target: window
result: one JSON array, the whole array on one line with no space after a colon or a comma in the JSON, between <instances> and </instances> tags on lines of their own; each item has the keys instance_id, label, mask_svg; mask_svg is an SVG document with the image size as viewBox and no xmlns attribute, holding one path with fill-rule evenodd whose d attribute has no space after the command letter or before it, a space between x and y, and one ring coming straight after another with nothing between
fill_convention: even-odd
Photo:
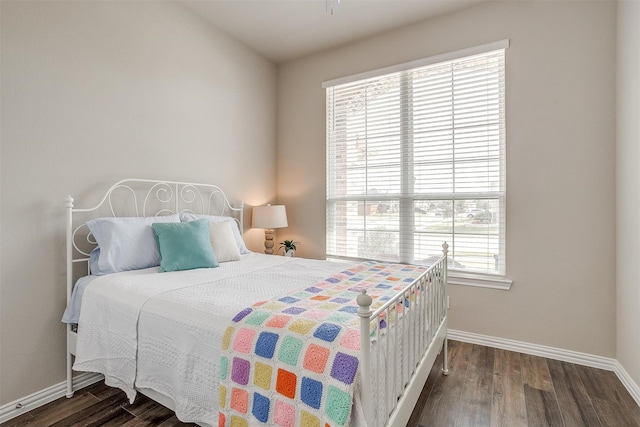
<instances>
[{"instance_id":1,"label":"window","mask_svg":"<svg viewBox=\"0 0 640 427\"><path fill-rule=\"evenodd\" d=\"M438 57L324 83L327 99L327 257L375 259L396 262L427 263L440 255L443 241L449 242L450 269L465 272L503 275L505 270L505 110L504 53L508 40Z\"/></svg>"}]
</instances>

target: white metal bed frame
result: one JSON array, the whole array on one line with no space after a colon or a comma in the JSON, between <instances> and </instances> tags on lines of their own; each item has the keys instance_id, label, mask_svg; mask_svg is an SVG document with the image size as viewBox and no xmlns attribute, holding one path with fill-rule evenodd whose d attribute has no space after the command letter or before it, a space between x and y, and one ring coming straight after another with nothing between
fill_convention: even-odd
<instances>
[{"instance_id":1,"label":"white metal bed frame","mask_svg":"<svg viewBox=\"0 0 640 427\"><path fill-rule=\"evenodd\" d=\"M397 427L406 425L440 349L444 349L442 374L448 375L447 354L447 259L448 245L443 243L443 255L417 279L375 311L371 310L372 298L364 291L357 299L361 321L361 370L362 376L361 399L367 425L373 427L392 426ZM122 204L114 200L116 194L123 194L128 198L124 205L134 213L127 216L150 216L185 212L210 215L224 215L234 217L243 232L243 203L238 207L232 207L225 193L216 185L141 179L124 179L111 186L96 206L89 208L75 208L71 195L66 198L67 303L71 300L74 280L74 265L86 263L86 271L90 272L89 263L90 247L97 245L86 227L86 221L74 219L74 214L96 214L106 211L108 215L116 217ZM74 396L72 364L75 353L77 336L72 324L67 327L67 398ZM173 400L150 389L138 389L138 391L174 410ZM377 337L377 351L371 352L371 334ZM407 353L403 360L396 350L400 345ZM381 320L387 322L386 334L379 327ZM399 316L399 306L411 308ZM384 401L383 407L373 403ZM385 366L397 367L386 370ZM387 333L393 329L395 333Z\"/></svg>"}]
</instances>

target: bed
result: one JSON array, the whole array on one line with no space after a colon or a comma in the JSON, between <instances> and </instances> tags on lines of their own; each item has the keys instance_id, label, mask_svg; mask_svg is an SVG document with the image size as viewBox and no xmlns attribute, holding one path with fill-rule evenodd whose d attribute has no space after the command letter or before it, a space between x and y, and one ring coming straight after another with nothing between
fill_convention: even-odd
<instances>
[{"instance_id":1,"label":"bed","mask_svg":"<svg viewBox=\"0 0 640 427\"><path fill-rule=\"evenodd\" d=\"M443 373L447 375L447 261L447 244L431 266L316 260L250 253L242 241L244 204L233 208L224 192L215 185L153 180L126 179L112 185L94 207L76 208L72 196L67 197L67 307L63 319L67 326L67 397L74 395L73 370L103 373L107 384L123 389L132 401L139 392L174 410L180 420L205 426L294 425L405 426L439 352L444 351Z\"/></svg>"}]
</instances>

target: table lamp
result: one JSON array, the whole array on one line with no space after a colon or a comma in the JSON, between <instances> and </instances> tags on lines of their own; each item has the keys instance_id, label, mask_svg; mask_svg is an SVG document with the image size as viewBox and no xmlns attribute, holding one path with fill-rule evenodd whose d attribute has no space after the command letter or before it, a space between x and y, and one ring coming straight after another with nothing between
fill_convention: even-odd
<instances>
[{"instance_id":1,"label":"table lamp","mask_svg":"<svg viewBox=\"0 0 640 427\"><path fill-rule=\"evenodd\" d=\"M285 207L284 205L269 205L253 207L252 224L252 228L261 228L265 229L265 249L264 254L273 254L274 240L274 229L287 227L288 225Z\"/></svg>"}]
</instances>

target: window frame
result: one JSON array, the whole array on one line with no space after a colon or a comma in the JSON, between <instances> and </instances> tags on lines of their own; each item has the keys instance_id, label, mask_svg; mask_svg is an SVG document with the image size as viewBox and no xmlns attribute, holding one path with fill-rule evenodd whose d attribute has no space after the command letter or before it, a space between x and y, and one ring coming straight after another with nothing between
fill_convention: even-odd
<instances>
[{"instance_id":1,"label":"window frame","mask_svg":"<svg viewBox=\"0 0 640 427\"><path fill-rule=\"evenodd\" d=\"M488 198L489 192L470 194L462 197L454 191L450 193L438 193L436 197L425 198L424 194L407 193L404 181L414 174L410 172L417 163L413 156L401 155L401 178L403 182L399 195L388 198L406 206L400 210L398 235L402 242L399 246L399 254L401 262L411 258L415 249L413 244L414 226L414 203L418 200L431 200L435 199L450 200L453 204L457 200L474 200L496 198L494 194ZM500 140L501 187L498 195L501 217L499 233L500 257L495 273L451 268L450 272L451 282L455 284L480 286L501 289L509 289L512 282L505 278L506 268L506 213L506 194L505 137L506 130L503 126ZM454 60L498 50L506 50L509 45L509 39L496 42L396 65L324 82L322 86L326 89L371 78ZM327 181L327 233L329 232L330 204L341 201L355 201L382 200L378 195L368 195L353 197L346 196L330 197L331 182ZM402 129L400 150L412 149L413 130ZM329 151L330 137L329 126L330 120L329 91L327 91L327 169L329 169L330 155ZM400 89L401 99L413 95L406 93L406 85L401 81ZM344 258L346 257L327 254L327 258ZM408 102L403 108L411 108L412 103ZM504 104L502 104L502 115L504 127ZM451 232L455 236L453 228Z\"/></svg>"}]
</instances>

